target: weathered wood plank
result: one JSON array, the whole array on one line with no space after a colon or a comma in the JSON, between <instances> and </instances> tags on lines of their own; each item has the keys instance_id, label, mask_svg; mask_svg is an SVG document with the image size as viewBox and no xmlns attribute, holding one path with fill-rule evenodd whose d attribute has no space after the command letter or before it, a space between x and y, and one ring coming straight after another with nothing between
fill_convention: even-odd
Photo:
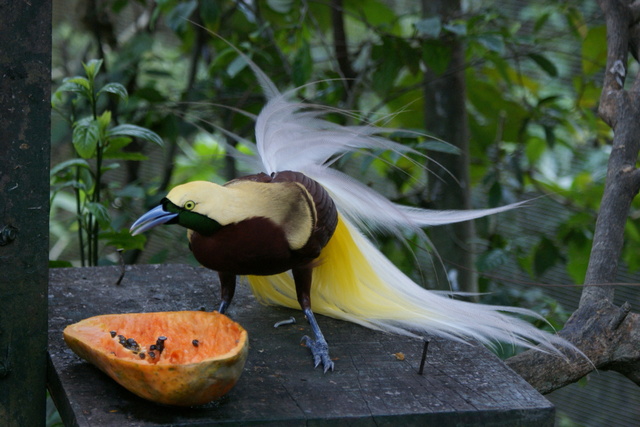
<instances>
[{"instance_id":1,"label":"weathered wood plank","mask_svg":"<svg viewBox=\"0 0 640 427\"><path fill-rule=\"evenodd\" d=\"M288 425L414 425L439 424L553 426L554 409L551 404L484 348L432 338L424 376L417 375L423 346L421 341L374 332L358 326L324 317L318 317L336 362L336 371L325 374L319 369L313 369L309 351L299 344L301 336L311 332L299 311L258 305L245 286L239 288L229 314L249 331L250 355L242 377L234 389L219 401L202 407L183 409L158 406L136 397L72 353L63 342L61 332L66 325L93 315L116 312L161 311L207 308L212 311L217 305L217 277L208 270L181 265L160 266L129 266L122 286L115 286L119 273L118 267L108 267L52 270L50 276L50 389L65 421L70 425L88 426L117 425L143 426L158 425L209 425L214 422L235 425L259 424ZM298 323L274 329L272 324L293 315ZM401 352L406 356L402 362L392 355Z\"/></svg>"},{"instance_id":2,"label":"weathered wood plank","mask_svg":"<svg viewBox=\"0 0 640 427\"><path fill-rule=\"evenodd\" d=\"M46 395L45 384L47 333L47 318L49 183L50 100L51 58L51 1L4 1L0 7L0 247L0 361L0 423L4 426L36 426L44 424Z\"/></svg>"}]
</instances>

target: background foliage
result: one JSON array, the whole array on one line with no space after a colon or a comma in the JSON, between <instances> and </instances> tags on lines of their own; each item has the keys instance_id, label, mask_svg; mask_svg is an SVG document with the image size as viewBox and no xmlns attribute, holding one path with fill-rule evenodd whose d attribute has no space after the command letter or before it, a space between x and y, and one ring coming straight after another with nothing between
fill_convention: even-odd
<instances>
[{"instance_id":1,"label":"background foliage","mask_svg":"<svg viewBox=\"0 0 640 427\"><path fill-rule=\"evenodd\" d=\"M482 290L497 290L500 282L490 274L506 262L515 262L534 282L550 268L561 264L578 285L583 280L604 177L610 132L595 115L600 79L606 57L604 26L590 18L596 13L595 4L578 7L566 2L537 2L510 9L499 2L466 1L455 18L427 17L417 2L354 1L334 1L347 33L342 40L335 33L335 14L326 2L285 0L249 1L106 0L77 3L75 20L63 20L55 27L54 81L64 89L63 78L80 74L83 65L95 58L103 61L96 85L118 84L128 96L126 104L110 98L105 106L114 127L130 124L157 134L165 143L164 149L134 134L117 158L105 159L102 206L109 215L100 235L99 263L117 263L116 249L126 247L126 262L157 262L188 258L188 249L178 250L167 239L182 238L163 228L153 235L141 259L141 241L125 243L126 230L138 213L154 204L173 185L195 178L223 182L244 172L245 167L226 154L234 144L220 129L225 129L243 137L252 138L252 121L237 110L258 113L264 102L254 77L242 59L212 32L223 36L250 56L282 89L304 86L299 95L311 101L357 111L355 117L334 120L369 120L425 133L423 96L426 69L441 77L452 56L445 39L458 38L465 48L467 101L471 146L469 155L475 206L493 206L542 194L564 206L547 217L546 234L525 236L505 233L495 218L478 222L476 266ZM341 160L339 166L361 177L399 202L423 206L431 202L427 184L431 176L405 160L385 154L380 161L357 155ZM74 131L58 116L54 118L55 159L52 180L56 194L52 210L52 260L79 261L77 234L68 226L77 222L78 213L73 192L60 187L61 165L73 157ZM429 279L430 266L439 262L421 251L415 256L381 236L380 245L399 266L427 286L438 286ZM525 305L544 306L556 325L563 320L562 310L535 291L495 293L491 302L503 303L517 299ZM428 154L435 151L455 151L455 147L405 133L396 137ZM625 260L631 270L639 267L633 248L640 239L638 220L629 221ZM65 107L81 118L81 110L91 106L67 100Z\"/></svg>"}]
</instances>

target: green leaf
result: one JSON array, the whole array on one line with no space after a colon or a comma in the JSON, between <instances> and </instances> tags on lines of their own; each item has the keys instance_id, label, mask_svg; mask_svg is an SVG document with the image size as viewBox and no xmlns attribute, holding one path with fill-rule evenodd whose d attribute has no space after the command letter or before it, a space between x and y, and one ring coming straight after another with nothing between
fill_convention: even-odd
<instances>
[{"instance_id":1,"label":"green leaf","mask_svg":"<svg viewBox=\"0 0 640 427\"><path fill-rule=\"evenodd\" d=\"M107 110L106 110L99 116L98 116L97 120L99 127L100 133L101 135L105 135L106 130L109 125L111 122L112 116L111 111Z\"/></svg>"},{"instance_id":2,"label":"green leaf","mask_svg":"<svg viewBox=\"0 0 640 427\"><path fill-rule=\"evenodd\" d=\"M130 184L123 188L118 190L114 191L114 195L118 197L122 197L144 199L145 195L145 189L139 185Z\"/></svg>"},{"instance_id":3,"label":"green leaf","mask_svg":"<svg viewBox=\"0 0 640 427\"><path fill-rule=\"evenodd\" d=\"M120 98L125 102L129 101L128 100L128 93L126 89L122 84L118 83L108 83L99 90L97 97L98 97L103 93L111 93L116 95Z\"/></svg>"},{"instance_id":4,"label":"green leaf","mask_svg":"<svg viewBox=\"0 0 640 427\"><path fill-rule=\"evenodd\" d=\"M91 99L92 95L89 82L86 78L82 77L72 77L74 78L65 79L55 92L54 96L59 96L60 93L67 92L78 93L87 100Z\"/></svg>"},{"instance_id":5,"label":"green leaf","mask_svg":"<svg viewBox=\"0 0 640 427\"><path fill-rule=\"evenodd\" d=\"M82 159L75 158L60 163L52 167L50 171L50 176L54 177L53 176L68 168L82 167L90 170L90 166L86 160Z\"/></svg>"},{"instance_id":6,"label":"green leaf","mask_svg":"<svg viewBox=\"0 0 640 427\"><path fill-rule=\"evenodd\" d=\"M200 16L204 25L210 29L217 27L220 16L220 8L217 1L202 1L199 8Z\"/></svg>"},{"instance_id":7,"label":"green leaf","mask_svg":"<svg viewBox=\"0 0 640 427\"><path fill-rule=\"evenodd\" d=\"M442 23L440 17L435 16L435 17L426 18L416 22L414 25L417 31L420 36L433 39L437 39L441 33L442 27Z\"/></svg>"},{"instance_id":8,"label":"green leaf","mask_svg":"<svg viewBox=\"0 0 640 427\"><path fill-rule=\"evenodd\" d=\"M389 2L377 0L369 0L365 1L359 0L348 0L344 1L345 15L349 17L354 16L373 27L383 26L390 30L394 29L389 27L390 23L398 21L396 14L392 8L387 5Z\"/></svg>"},{"instance_id":9,"label":"green leaf","mask_svg":"<svg viewBox=\"0 0 640 427\"><path fill-rule=\"evenodd\" d=\"M467 34L467 25L465 21L459 21L457 22L453 21L449 23L442 26L447 31L458 36L466 36Z\"/></svg>"},{"instance_id":10,"label":"green leaf","mask_svg":"<svg viewBox=\"0 0 640 427\"><path fill-rule=\"evenodd\" d=\"M490 51L503 55L505 50L505 46L504 39L500 35L496 34L480 34L476 39L479 44L483 46Z\"/></svg>"},{"instance_id":11,"label":"green leaf","mask_svg":"<svg viewBox=\"0 0 640 427\"><path fill-rule=\"evenodd\" d=\"M58 260L49 260L49 268L66 268L73 267L72 263L68 261Z\"/></svg>"},{"instance_id":12,"label":"green leaf","mask_svg":"<svg viewBox=\"0 0 640 427\"><path fill-rule=\"evenodd\" d=\"M586 275L591 249L591 241L587 239L587 242L570 241L568 246L567 257L568 258L566 268L569 275L576 284L583 284Z\"/></svg>"},{"instance_id":13,"label":"green leaf","mask_svg":"<svg viewBox=\"0 0 640 427\"><path fill-rule=\"evenodd\" d=\"M75 149L79 156L85 159L92 158L94 155L99 141L100 133L99 125L97 121L90 118L85 118L75 123L72 135L72 141Z\"/></svg>"},{"instance_id":14,"label":"green leaf","mask_svg":"<svg viewBox=\"0 0 640 427\"><path fill-rule=\"evenodd\" d=\"M421 47L414 47L404 39L398 38L395 41L399 56L401 61L409 70L413 75L421 74L420 66L421 60Z\"/></svg>"},{"instance_id":15,"label":"green leaf","mask_svg":"<svg viewBox=\"0 0 640 427\"><path fill-rule=\"evenodd\" d=\"M68 180L51 186L51 191L53 194L53 196L61 190L66 188L70 188L83 191L86 191L87 187L84 183L76 180Z\"/></svg>"},{"instance_id":16,"label":"green leaf","mask_svg":"<svg viewBox=\"0 0 640 427\"><path fill-rule=\"evenodd\" d=\"M165 101L165 97L159 90L152 86L146 86L139 89L135 91L135 97L139 99L143 99L152 103L161 103ZM172 77L171 75L166 77Z\"/></svg>"},{"instance_id":17,"label":"green leaf","mask_svg":"<svg viewBox=\"0 0 640 427\"><path fill-rule=\"evenodd\" d=\"M243 55L237 55L235 59L231 61L226 70L229 77L233 78L244 69L248 65Z\"/></svg>"},{"instance_id":18,"label":"green leaf","mask_svg":"<svg viewBox=\"0 0 640 427\"><path fill-rule=\"evenodd\" d=\"M433 140L429 140L418 143L416 147L421 150L442 152L443 153L458 155L461 153L460 149L452 144L444 141Z\"/></svg>"},{"instance_id":19,"label":"green leaf","mask_svg":"<svg viewBox=\"0 0 640 427\"><path fill-rule=\"evenodd\" d=\"M529 53L528 56L531 59L544 71L550 76L555 78L558 74L558 71L554 63L545 56L541 54L533 53Z\"/></svg>"},{"instance_id":20,"label":"green leaf","mask_svg":"<svg viewBox=\"0 0 640 427\"><path fill-rule=\"evenodd\" d=\"M292 75L293 83L297 86L303 86L311 77L313 69L313 61L310 47L307 41L305 40L297 53L292 66Z\"/></svg>"},{"instance_id":21,"label":"green leaf","mask_svg":"<svg viewBox=\"0 0 640 427\"><path fill-rule=\"evenodd\" d=\"M425 63L435 74L440 75L445 72L450 62L452 53L450 47L437 40L427 40L423 42L423 51L422 56Z\"/></svg>"},{"instance_id":22,"label":"green leaf","mask_svg":"<svg viewBox=\"0 0 640 427\"><path fill-rule=\"evenodd\" d=\"M488 205L491 207L495 207L499 206L502 202L502 186L499 181L494 181L490 187L488 193Z\"/></svg>"},{"instance_id":23,"label":"green leaf","mask_svg":"<svg viewBox=\"0 0 640 427\"><path fill-rule=\"evenodd\" d=\"M133 249L143 250L146 242L146 236L140 235L132 236L128 230L124 230L117 232L104 232L99 235L100 240L104 241L107 246L114 246L119 249L128 250L135 250Z\"/></svg>"},{"instance_id":24,"label":"green leaf","mask_svg":"<svg viewBox=\"0 0 640 427\"><path fill-rule=\"evenodd\" d=\"M555 243L546 237L543 237L536 247L534 249L534 254L533 265L535 274L539 276L552 267L561 259L561 253Z\"/></svg>"},{"instance_id":25,"label":"green leaf","mask_svg":"<svg viewBox=\"0 0 640 427\"><path fill-rule=\"evenodd\" d=\"M533 137L527 141L525 148L525 153L528 160L531 165L535 164L540 159L547 149L547 145L543 139L537 137Z\"/></svg>"},{"instance_id":26,"label":"green leaf","mask_svg":"<svg viewBox=\"0 0 640 427\"><path fill-rule=\"evenodd\" d=\"M166 20L167 26L176 32L182 31L184 27L197 7L198 3L196 0L189 0L191 1L180 2L166 14Z\"/></svg>"},{"instance_id":27,"label":"green leaf","mask_svg":"<svg viewBox=\"0 0 640 427\"><path fill-rule=\"evenodd\" d=\"M109 227L111 222L111 218L108 210L106 206L101 203L92 202L88 202L86 205L87 210L95 217L98 222L101 229L105 229Z\"/></svg>"},{"instance_id":28,"label":"green leaf","mask_svg":"<svg viewBox=\"0 0 640 427\"><path fill-rule=\"evenodd\" d=\"M127 136L144 140L152 142L160 146L163 146L163 141L161 137L154 132L150 130L136 125L127 124L123 124L114 127L107 132L107 136L110 137Z\"/></svg>"},{"instance_id":29,"label":"green leaf","mask_svg":"<svg viewBox=\"0 0 640 427\"><path fill-rule=\"evenodd\" d=\"M92 59L88 63L84 64L83 62L83 67L87 76L89 80L89 81L93 81L98 73L103 63L103 59Z\"/></svg>"},{"instance_id":30,"label":"green leaf","mask_svg":"<svg viewBox=\"0 0 640 427\"><path fill-rule=\"evenodd\" d=\"M285 14L289 13L292 9L295 0L267 0L266 2L269 7L270 8L278 13Z\"/></svg>"},{"instance_id":31,"label":"green leaf","mask_svg":"<svg viewBox=\"0 0 640 427\"><path fill-rule=\"evenodd\" d=\"M604 25L590 28L582 45L582 68L583 72L586 76L590 76L598 72L600 72L605 68L607 55L606 32L606 27Z\"/></svg>"},{"instance_id":32,"label":"green leaf","mask_svg":"<svg viewBox=\"0 0 640 427\"><path fill-rule=\"evenodd\" d=\"M561 96L559 95L553 95L542 98L540 98L537 103L538 108L539 107L542 106L546 104L551 104L555 101L561 99Z\"/></svg>"},{"instance_id":33,"label":"green leaf","mask_svg":"<svg viewBox=\"0 0 640 427\"><path fill-rule=\"evenodd\" d=\"M137 152L132 152L120 151L116 152L111 150L109 153L105 152L104 157L106 159L116 160L135 161L143 161L148 160L149 157L141 153Z\"/></svg>"},{"instance_id":34,"label":"green leaf","mask_svg":"<svg viewBox=\"0 0 640 427\"><path fill-rule=\"evenodd\" d=\"M556 140L555 132L553 127L548 125L544 125L543 127L544 129L546 141L550 148L552 148L555 146Z\"/></svg>"},{"instance_id":35,"label":"green leaf","mask_svg":"<svg viewBox=\"0 0 640 427\"><path fill-rule=\"evenodd\" d=\"M86 78L82 77L74 77L70 78L64 79L62 85L56 91L60 91L79 92L84 93L90 90L90 83Z\"/></svg>"},{"instance_id":36,"label":"green leaf","mask_svg":"<svg viewBox=\"0 0 640 427\"><path fill-rule=\"evenodd\" d=\"M546 12L537 17L534 24L534 30L533 28L534 33L538 33L542 28L544 28L548 20L551 15L549 12Z\"/></svg>"},{"instance_id":37,"label":"green leaf","mask_svg":"<svg viewBox=\"0 0 640 427\"><path fill-rule=\"evenodd\" d=\"M631 272L636 272L640 267L640 257L638 257L638 249L640 242L640 229L638 226L638 220L630 219L625 223L625 243L622 254L622 258L627 265L628 270Z\"/></svg>"},{"instance_id":38,"label":"green leaf","mask_svg":"<svg viewBox=\"0 0 640 427\"><path fill-rule=\"evenodd\" d=\"M529 256L522 256L517 258L517 262L519 267L524 271L531 277L535 278L535 276L533 272L533 258L532 254L527 255Z\"/></svg>"},{"instance_id":39,"label":"green leaf","mask_svg":"<svg viewBox=\"0 0 640 427\"><path fill-rule=\"evenodd\" d=\"M490 271L495 269L505 264L509 260L508 252L501 248L496 249L492 249L483 253L477 258L476 265L477 269L482 272Z\"/></svg>"},{"instance_id":40,"label":"green leaf","mask_svg":"<svg viewBox=\"0 0 640 427\"><path fill-rule=\"evenodd\" d=\"M109 138L109 145L105 150L105 154L110 151L114 151L121 150L132 142L132 138L127 136L123 136L119 137L115 136Z\"/></svg>"},{"instance_id":41,"label":"green leaf","mask_svg":"<svg viewBox=\"0 0 640 427\"><path fill-rule=\"evenodd\" d=\"M111 7L113 12L117 14L129 4L129 0L114 0L112 5Z\"/></svg>"},{"instance_id":42,"label":"green leaf","mask_svg":"<svg viewBox=\"0 0 640 427\"><path fill-rule=\"evenodd\" d=\"M384 37L382 45L374 46L372 53L372 59L379 64L374 71L372 76L374 89L378 94L385 95L393 86L395 81L398 76L399 72L404 65L402 61L394 39L391 37Z\"/></svg>"},{"instance_id":43,"label":"green leaf","mask_svg":"<svg viewBox=\"0 0 640 427\"><path fill-rule=\"evenodd\" d=\"M120 164L111 162L113 163L111 163L107 164L101 168L101 170L103 174L109 171L118 169L120 168Z\"/></svg>"},{"instance_id":44,"label":"green leaf","mask_svg":"<svg viewBox=\"0 0 640 427\"><path fill-rule=\"evenodd\" d=\"M588 26L586 22L584 17L578 7L572 6L567 8L565 16L570 27L572 32L583 39L587 36L588 32Z\"/></svg>"},{"instance_id":45,"label":"green leaf","mask_svg":"<svg viewBox=\"0 0 640 427\"><path fill-rule=\"evenodd\" d=\"M119 160L142 161L146 160L149 158L140 152L123 151L123 148L130 144L132 141L131 137L126 136L118 137L109 138L109 143L102 156L106 159Z\"/></svg>"}]
</instances>

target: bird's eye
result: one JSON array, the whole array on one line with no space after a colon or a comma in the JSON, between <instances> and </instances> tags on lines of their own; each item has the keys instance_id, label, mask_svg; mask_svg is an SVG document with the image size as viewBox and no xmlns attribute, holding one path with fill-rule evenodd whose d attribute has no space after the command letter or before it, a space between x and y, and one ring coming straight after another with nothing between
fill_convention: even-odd
<instances>
[{"instance_id":1,"label":"bird's eye","mask_svg":"<svg viewBox=\"0 0 640 427\"><path fill-rule=\"evenodd\" d=\"M193 201L189 200L190 201L185 202L183 206L184 208L185 209L190 211L194 209L196 205L197 204Z\"/></svg>"}]
</instances>

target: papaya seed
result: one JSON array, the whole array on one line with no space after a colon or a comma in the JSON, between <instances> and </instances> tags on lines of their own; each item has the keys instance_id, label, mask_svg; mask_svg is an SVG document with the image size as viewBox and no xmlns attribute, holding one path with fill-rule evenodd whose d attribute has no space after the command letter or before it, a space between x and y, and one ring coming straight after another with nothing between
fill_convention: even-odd
<instances>
[{"instance_id":1,"label":"papaya seed","mask_svg":"<svg viewBox=\"0 0 640 427\"><path fill-rule=\"evenodd\" d=\"M156 342L156 347L158 352L161 353L164 349L164 343L167 339L167 337L163 336L159 336Z\"/></svg>"},{"instance_id":2,"label":"papaya seed","mask_svg":"<svg viewBox=\"0 0 640 427\"><path fill-rule=\"evenodd\" d=\"M193 346L198 347L199 345L199 340L195 339L192 342Z\"/></svg>"},{"instance_id":3,"label":"papaya seed","mask_svg":"<svg viewBox=\"0 0 640 427\"><path fill-rule=\"evenodd\" d=\"M110 334L113 339L117 334L117 332L115 331L110 331Z\"/></svg>"}]
</instances>

